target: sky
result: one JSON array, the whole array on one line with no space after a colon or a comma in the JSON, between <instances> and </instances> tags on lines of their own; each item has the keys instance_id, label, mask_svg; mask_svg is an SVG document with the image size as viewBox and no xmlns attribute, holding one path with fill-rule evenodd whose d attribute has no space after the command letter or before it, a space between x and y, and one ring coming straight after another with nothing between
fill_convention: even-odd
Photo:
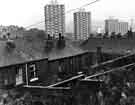
<instances>
[{"instance_id":1,"label":"sky","mask_svg":"<svg viewBox=\"0 0 135 105\"><path fill-rule=\"evenodd\" d=\"M17 25L25 27L39 22L44 21L44 7L45 5L50 3L50 0L0 0L0 24L3 25ZM100 0L97 2L89 6L85 7L86 11L90 11L91 13L92 22L92 26L97 27L103 27L104 20L110 17L111 15L111 17L120 19L122 21L128 21L130 25L131 19L131 18L135 19L135 0ZM96 0L56 0L60 3L65 4L65 11L69 11L68 10L80 7L85 4ZM73 27L71 27L71 23L73 26L73 12L66 14L66 31L73 31ZM35 27L44 29L44 23L34 26ZM75 12L79 10L74 11ZM32 26L31 28L33 28ZM135 24L135 21L134 22Z\"/></svg>"}]
</instances>

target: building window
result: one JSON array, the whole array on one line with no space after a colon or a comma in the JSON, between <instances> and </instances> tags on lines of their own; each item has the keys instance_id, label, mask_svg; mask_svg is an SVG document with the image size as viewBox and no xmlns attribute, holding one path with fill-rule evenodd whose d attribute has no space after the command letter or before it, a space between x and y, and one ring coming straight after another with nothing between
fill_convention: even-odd
<instances>
[{"instance_id":1,"label":"building window","mask_svg":"<svg viewBox=\"0 0 135 105\"><path fill-rule=\"evenodd\" d=\"M23 83L23 75L22 71L23 69L22 68L18 68L16 71L16 85L19 85Z\"/></svg>"},{"instance_id":2,"label":"building window","mask_svg":"<svg viewBox=\"0 0 135 105\"><path fill-rule=\"evenodd\" d=\"M36 66L37 65L33 64L29 66L30 74L30 82L34 82L34 81L38 80L37 71Z\"/></svg>"}]
</instances>

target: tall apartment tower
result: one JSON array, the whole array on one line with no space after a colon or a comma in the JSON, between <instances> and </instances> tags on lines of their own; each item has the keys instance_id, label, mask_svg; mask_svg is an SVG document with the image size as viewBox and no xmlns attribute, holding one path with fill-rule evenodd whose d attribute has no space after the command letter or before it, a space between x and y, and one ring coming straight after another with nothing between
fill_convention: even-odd
<instances>
[{"instance_id":1,"label":"tall apartment tower","mask_svg":"<svg viewBox=\"0 0 135 105\"><path fill-rule=\"evenodd\" d=\"M77 40L84 40L88 39L89 36L91 31L91 13L89 12L85 12L85 10L80 10L79 12L75 12L74 15L74 39Z\"/></svg>"},{"instance_id":2,"label":"tall apartment tower","mask_svg":"<svg viewBox=\"0 0 135 105\"><path fill-rule=\"evenodd\" d=\"M123 35L127 33L128 31L128 22L120 22L116 19L109 19L105 20L105 32L107 32L110 36L112 32L115 32L116 34L121 33Z\"/></svg>"},{"instance_id":3,"label":"tall apartment tower","mask_svg":"<svg viewBox=\"0 0 135 105\"><path fill-rule=\"evenodd\" d=\"M59 35L60 32L63 36L65 32L65 6L62 4L58 4L57 2L53 2L45 6L45 29L48 34L52 35L57 38Z\"/></svg>"}]
</instances>

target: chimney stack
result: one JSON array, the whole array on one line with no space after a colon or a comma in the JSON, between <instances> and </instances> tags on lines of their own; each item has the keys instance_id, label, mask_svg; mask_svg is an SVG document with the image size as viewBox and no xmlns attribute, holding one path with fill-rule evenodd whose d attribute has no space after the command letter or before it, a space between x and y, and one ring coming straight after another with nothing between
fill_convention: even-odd
<instances>
[{"instance_id":1,"label":"chimney stack","mask_svg":"<svg viewBox=\"0 0 135 105\"><path fill-rule=\"evenodd\" d=\"M61 33L59 33L59 37L57 41L57 48L59 49L63 49L66 45L65 39L64 36L61 35Z\"/></svg>"}]
</instances>

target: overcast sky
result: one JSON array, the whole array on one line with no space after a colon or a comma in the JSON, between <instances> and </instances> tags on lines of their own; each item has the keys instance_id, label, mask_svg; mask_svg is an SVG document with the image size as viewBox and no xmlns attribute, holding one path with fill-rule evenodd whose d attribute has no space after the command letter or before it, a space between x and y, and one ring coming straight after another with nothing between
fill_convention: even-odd
<instances>
[{"instance_id":1,"label":"overcast sky","mask_svg":"<svg viewBox=\"0 0 135 105\"><path fill-rule=\"evenodd\" d=\"M44 20L44 6L50 2L50 0L0 0L0 24L5 25L11 25L11 24L15 25L24 26L25 27L36 23ZM118 18L125 21L130 21L131 17L135 19L135 0L100 0L100 1L90 6L86 7L86 11L91 11L92 15L92 21L94 21L93 24L95 24L95 21L99 22L103 21L110 16L115 17L113 18ZM94 1L95 0L57 0L61 3L65 4L66 8L66 11L79 7L87 3ZM73 20L71 19L73 18L72 16L73 12L70 13L66 15L66 19L67 27L70 26L67 24L71 24ZM39 24L41 25L37 25L36 27L44 28L44 24ZM70 28L69 30L71 30Z\"/></svg>"}]
</instances>

